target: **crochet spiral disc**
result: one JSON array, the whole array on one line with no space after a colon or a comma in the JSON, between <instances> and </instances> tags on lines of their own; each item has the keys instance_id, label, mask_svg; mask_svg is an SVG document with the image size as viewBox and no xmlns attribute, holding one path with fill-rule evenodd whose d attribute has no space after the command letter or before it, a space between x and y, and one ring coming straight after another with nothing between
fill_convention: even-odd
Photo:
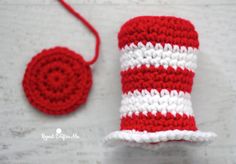
<instances>
[{"instance_id":1,"label":"crochet spiral disc","mask_svg":"<svg viewBox=\"0 0 236 164\"><path fill-rule=\"evenodd\" d=\"M60 47L55 47L55 48L44 50L32 58L32 59L28 65L24 75L23 83L23 87L25 94L29 101L34 107L47 114L56 115L60 115L69 113L73 111L82 104L86 102L87 97L92 84L92 77L91 70L89 66L80 55L66 48Z\"/></svg>"}]
</instances>

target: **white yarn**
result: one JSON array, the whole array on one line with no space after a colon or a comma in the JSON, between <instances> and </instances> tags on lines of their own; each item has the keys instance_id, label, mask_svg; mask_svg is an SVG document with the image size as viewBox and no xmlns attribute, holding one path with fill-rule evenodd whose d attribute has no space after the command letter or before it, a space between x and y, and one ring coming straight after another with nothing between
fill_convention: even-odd
<instances>
[{"instance_id":1,"label":"white yarn","mask_svg":"<svg viewBox=\"0 0 236 164\"><path fill-rule=\"evenodd\" d=\"M153 66L158 67L162 65L165 69L166 68L170 66L175 69L180 66L183 70L185 68L194 72L197 66L197 54L196 56L197 49L195 48L189 47L187 48L183 46L179 47L180 46L176 45L173 46L169 44L165 44L164 48L161 44L157 43L154 47L150 41L146 45L142 45L144 44L140 42L136 45L132 43L128 46L126 45L121 51L122 54L120 59L121 63L121 70L126 70L130 68L139 67L143 65L145 65L148 67Z\"/></svg>"},{"instance_id":2,"label":"white yarn","mask_svg":"<svg viewBox=\"0 0 236 164\"><path fill-rule=\"evenodd\" d=\"M141 92L137 90L122 95L121 107L120 109L121 117L125 117L127 115L131 116L134 112L137 115L139 115L141 111L144 114L148 114L146 113L151 112L155 115L158 111L165 115L168 112L172 113L174 116L178 113L181 115L185 114L188 115L193 115L192 105L191 100L191 96L189 93L185 93L182 91L178 92L177 90L173 90L169 91L165 89L162 89L160 93L157 89L152 89L149 93L149 91L145 89L141 91Z\"/></svg>"},{"instance_id":3,"label":"white yarn","mask_svg":"<svg viewBox=\"0 0 236 164\"><path fill-rule=\"evenodd\" d=\"M104 140L106 144L111 145L116 144L122 142L129 145L130 146L137 146L145 148L149 148L153 149L154 148L158 148L160 145L160 143L166 143L166 141L172 141L177 142L175 141L181 140L193 142L200 142L207 141L207 142L211 141L217 136L215 133L209 132L194 131L180 130L173 130L157 132L152 133L133 131L135 130L125 130L121 131L117 131L113 132L107 136Z\"/></svg>"}]
</instances>

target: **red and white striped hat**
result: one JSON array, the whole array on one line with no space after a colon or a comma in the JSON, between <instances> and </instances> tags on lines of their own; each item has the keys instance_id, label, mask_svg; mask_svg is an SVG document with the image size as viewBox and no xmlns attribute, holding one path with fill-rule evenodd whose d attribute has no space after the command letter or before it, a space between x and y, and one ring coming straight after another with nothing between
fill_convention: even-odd
<instances>
[{"instance_id":1,"label":"red and white striped hat","mask_svg":"<svg viewBox=\"0 0 236 164\"><path fill-rule=\"evenodd\" d=\"M170 141L185 141L196 142L209 141L216 136L213 132L203 132L199 131L196 125L191 102L191 94L194 75L197 64L196 61L197 58L196 53L199 47L198 34L195 30L193 24L189 21L179 18L167 16L139 16L128 21L122 26L118 35L119 47L121 51L121 71L122 93L122 99L120 111L121 122L120 127L120 131L111 132L104 140L109 143L113 143L119 141L125 141L124 143L145 147L150 145L155 146L160 145L155 143Z\"/></svg>"}]
</instances>

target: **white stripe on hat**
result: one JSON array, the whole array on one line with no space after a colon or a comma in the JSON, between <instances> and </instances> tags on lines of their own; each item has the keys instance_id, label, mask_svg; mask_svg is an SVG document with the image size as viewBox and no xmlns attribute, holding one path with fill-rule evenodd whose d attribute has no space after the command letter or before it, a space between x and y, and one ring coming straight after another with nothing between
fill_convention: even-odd
<instances>
[{"instance_id":1,"label":"white stripe on hat","mask_svg":"<svg viewBox=\"0 0 236 164\"><path fill-rule=\"evenodd\" d=\"M183 46L180 47L176 45L172 46L171 44L165 44L164 48L161 44L156 44L155 46L150 42L149 42L145 45L144 45L140 42L139 41L138 45L131 44L130 46L125 46L121 51L122 54L120 59L121 63L121 71L126 70L130 68L139 67L143 65L145 65L148 67L152 65L157 67L161 65L165 68L169 67L167 66L172 66L175 70L177 67L181 67L182 69L187 68L188 70L195 71L195 70L197 66L196 61L197 63L197 54L196 56L197 49L195 48L189 47L187 48Z\"/></svg>"},{"instance_id":2,"label":"white stripe on hat","mask_svg":"<svg viewBox=\"0 0 236 164\"><path fill-rule=\"evenodd\" d=\"M160 112L164 115L168 112L172 113L174 116L178 113L181 115L185 114L188 115L193 115L192 105L191 100L191 96L189 93L185 93L182 91L178 92L175 90L169 91L165 89L161 90L161 92L157 92L159 91L155 89L153 89L149 92L150 91L144 89L140 92L141 91L136 90L133 92L128 92L128 94L123 94L122 97L120 112L122 118L123 116L129 115L131 116L134 112L137 116L141 111L143 114L147 114L149 112L153 113L154 115L158 112Z\"/></svg>"}]
</instances>

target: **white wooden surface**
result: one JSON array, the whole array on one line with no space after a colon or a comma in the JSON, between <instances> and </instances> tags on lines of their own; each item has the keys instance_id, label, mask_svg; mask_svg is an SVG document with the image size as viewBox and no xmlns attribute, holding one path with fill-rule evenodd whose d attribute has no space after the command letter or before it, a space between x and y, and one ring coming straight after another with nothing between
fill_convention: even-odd
<instances>
[{"instance_id":1,"label":"white wooden surface","mask_svg":"<svg viewBox=\"0 0 236 164\"><path fill-rule=\"evenodd\" d=\"M236 1L232 0L144 0L81 0L67 0L95 26L100 33L102 40L101 56L93 68L94 84L87 103L73 114L59 118L44 115L38 112L29 105L24 96L21 86L21 82L26 65L34 54L42 49L60 45L67 46L80 53L87 59L92 58L94 43L93 36L76 20L61 7L56 0L0 0L0 125L0 163L61 163L98 164L136 164L149 163L154 164L158 163L195 164L203 163L214 164L236 164L236 158L236 52ZM155 152L132 148L107 148L102 145L102 138L110 132L119 128L119 108L121 96L119 73L119 55L116 36L120 26L128 19L140 15L174 15L189 19L195 24L200 36L201 50L198 61L199 65L193 91L193 105L198 125L201 130L215 131L218 135L217 141L207 146L197 147L190 147L178 146L174 148L167 147ZM67 134L76 133L80 136L80 140L52 140L45 142L41 139L41 133L50 134L55 133L56 128L61 128L63 132Z\"/></svg>"}]
</instances>

